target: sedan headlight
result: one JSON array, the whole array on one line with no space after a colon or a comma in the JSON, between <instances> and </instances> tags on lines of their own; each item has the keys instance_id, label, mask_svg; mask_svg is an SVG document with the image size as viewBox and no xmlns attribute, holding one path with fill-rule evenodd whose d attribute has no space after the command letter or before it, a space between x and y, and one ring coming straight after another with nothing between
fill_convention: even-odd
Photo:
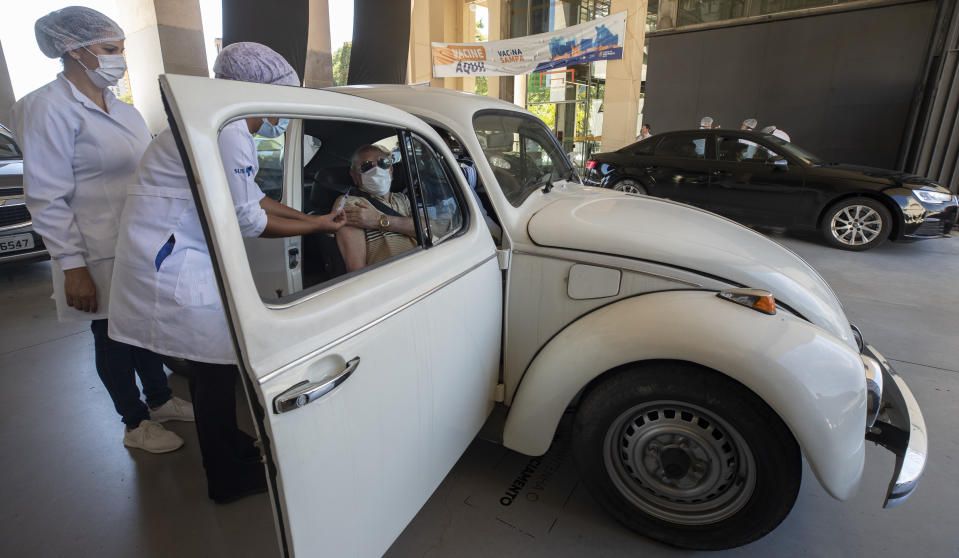
<instances>
[{"instance_id":1,"label":"sedan headlight","mask_svg":"<svg viewBox=\"0 0 959 558\"><path fill-rule=\"evenodd\" d=\"M951 201L954 196L950 193L945 193L932 190L922 189L917 189L912 192L914 196L922 202L931 203L943 203Z\"/></svg>"}]
</instances>

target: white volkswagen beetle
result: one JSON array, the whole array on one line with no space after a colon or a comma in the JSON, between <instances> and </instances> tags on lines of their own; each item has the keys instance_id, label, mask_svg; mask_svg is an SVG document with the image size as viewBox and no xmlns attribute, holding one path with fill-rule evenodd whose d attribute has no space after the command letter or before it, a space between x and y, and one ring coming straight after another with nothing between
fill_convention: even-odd
<instances>
[{"instance_id":1,"label":"white volkswagen beetle","mask_svg":"<svg viewBox=\"0 0 959 558\"><path fill-rule=\"evenodd\" d=\"M907 385L849 323L833 291L805 261L770 240L724 218L672 202L582 186L559 144L539 119L511 104L479 96L423 87L375 86L322 91L163 75L160 84L200 210L266 455L282 552L293 555L378 556L385 551L435 489L495 409L502 416L502 444L528 456L546 453L564 411L575 411L572 445L577 464L591 493L614 517L639 533L682 548L717 549L746 544L773 530L791 510L800 485L802 455L829 494L844 500L856 490L863 469L865 440L875 440L898 455L884 505L899 505L914 491L926 463L926 434L922 415ZM231 120L258 115L292 118L283 149L282 202L307 211L323 211L340 192L355 193L342 173L356 147L373 142L394 154L393 189L407 194L416 213L417 249L349 274L337 268L334 240L324 237L242 242L217 147L217 132ZM476 165L479 182L474 196L447 143L459 147Z\"/></svg>"}]
</instances>

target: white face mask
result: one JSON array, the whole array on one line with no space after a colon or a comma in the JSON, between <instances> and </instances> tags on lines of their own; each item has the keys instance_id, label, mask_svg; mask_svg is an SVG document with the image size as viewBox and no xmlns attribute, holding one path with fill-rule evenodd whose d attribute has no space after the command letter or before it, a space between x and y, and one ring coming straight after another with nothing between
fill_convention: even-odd
<instances>
[{"instance_id":1,"label":"white face mask","mask_svg":"<svg viewBox=\"0 0 959 558\"><path fill-rule=\"evenodd\" d=\"M288 127L289 119L285 118L278 118L278 125L273 125L267 118L263 118L263 122L258 130L257 135L268 138L275 138L283 135Z\"/></svg>"},{"instance_id":2,"label":"white face mask","mask_svg":"<svg viewBox=\"0 0 959 558\"><path fill-rule=\"evenodd\" d=\"M377 166L376 166L361 174L361 188L365 191L373 195L382 196L389 192L391 182L391 178L389 169L383 169Z\"/></svg>"},{"instance_id":3,"label":"white face mask","mask_svg":"<svg viewBox=\"0 0 959 558\"><path fill-rule=\"evenodd\" d=\"M99 65L98 69L92 70L88 69L79 58L76 59L81 66L85 69L87 75L95 86L101 89L116 85L118 80L122 78L127 69L127 66L124 58L121 54L111 55L97 55L85 47L82 47L88 52L97 57Z\"/></svg>"}]
</instances>

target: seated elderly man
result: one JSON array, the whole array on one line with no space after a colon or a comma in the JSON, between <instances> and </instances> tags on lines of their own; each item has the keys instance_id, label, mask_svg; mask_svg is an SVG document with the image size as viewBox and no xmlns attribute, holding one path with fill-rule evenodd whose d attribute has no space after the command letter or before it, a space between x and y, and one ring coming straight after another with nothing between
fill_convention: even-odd
<instances>
[{"instance_id":1,"label":"seated elderly man","mask_svg":"<svg viewBox=\"0 0 959 558\"><path fill-rule=\"evenodd\" d=\"M392 180L392 158L389 152L375 145L365 145L356 150L351 158L350 175L358 191L350 190L356 195L348 195L337 200L335 208L344 203L347 224L336 233L336 240L348 271L353 271L379 262L414 248L417 244L410 200L403 194L389 191Z\"/></svg>"}]
</instances>

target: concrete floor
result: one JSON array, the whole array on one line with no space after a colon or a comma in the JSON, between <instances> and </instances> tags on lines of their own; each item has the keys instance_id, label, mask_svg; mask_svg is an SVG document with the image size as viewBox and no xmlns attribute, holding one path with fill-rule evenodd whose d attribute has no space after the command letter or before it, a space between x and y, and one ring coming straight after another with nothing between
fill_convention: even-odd
<instances>
[{"instance_id":1,"label":"concrete floor","mask_svg":"<svg viewBox=\"0 0 959 558\"><path fill-rule=\"evenodd\" d=\"M162 456L127 450L121 444L122 428L93 366L92 337L86 324L58 324L49 294L49 263L12 264L0 268L0 298L4 314L0 324L0 436L4 450L0 456L0 556L276 556L272 517L267 497L263 495L218 507L206 499L195 433L190 423L167 423L188 442L182 450ZM931 460L919 489L902 508L881 510L882 497L894 463L890 453L869 445L865 473L859 492L848 502L833 501L805 468L802 488L793 511L775 532L750 545L710 556L836 556L959 556L959 535L956 519L959 508L959 422L954 411L959 393L959 314L959 238L910 244L889 244L865 254L834 251L810 237L773 235L814 265L836 290L851 320L860 325L865 337L889 358L912 388L924 411L931 442ZM564 430L537 467L532 481L511 506L501 506L500 497L531 460L478 438L388 552L388 557L585 556L684 556L695 554L659 545L629 531L604 514L578 481L568 456ZM173 375L170 382L177 395L186 397L186 381Z\"/></svg>"}]
</instances>

